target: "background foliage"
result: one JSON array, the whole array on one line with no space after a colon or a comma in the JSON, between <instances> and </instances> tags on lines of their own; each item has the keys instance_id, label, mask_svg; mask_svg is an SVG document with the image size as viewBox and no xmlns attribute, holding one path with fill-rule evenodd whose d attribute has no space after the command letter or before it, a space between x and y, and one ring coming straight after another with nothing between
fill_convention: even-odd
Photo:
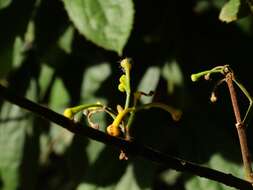
<instances>
[{"instance_id":1,"label":"background foliage","mask_svg":"<svg viewBox=\"0 0 253 190\"><path fill-rule=\"evenodd\" d=\"M0 75L2 83L7 83L17 93L61 113L66 107L100 100L115 107L119 103L123 104L124 98L117 90L118 79L120 73L118 61L125 56L132 58L134 62L132 75L134 88L146 91L155 90L154 100L163 102L181 109L184 114L180 123L174 123L168 114L157 109L139 113L133 125L132 135L135 139L156 149L169 154L243 177L239 146L227 88L219 88L219 98L216 104L212 105L208 99L214 83L201 82L193 85L189 79L192 72L200 71L217 65L230 64L247 88L253 93L252 80L249 67L252 55L251 48L252 40L252 18L250 14L251 4L238 0L216 0L168 1L96 0L28 0L24 1L12 0L0 0ZM94 141L78 137L11 104L1 101L0 120L0 190L31 189L65 190L114 189L120 190L129 189L184 189L188 190L199 189L230 189L215 182L187 174L174 171L136 157L130 157L129 161L119 161L117 150ZM101 113L96 119L100 123L103 130L110 120ZM253 140L252 135L253 129L250 125L247 129L251 152ZM245 98L240 96L242 108L245 104ZM142 102L150 102L153 98L145 98Z\"/></svg>"}]
</instances>

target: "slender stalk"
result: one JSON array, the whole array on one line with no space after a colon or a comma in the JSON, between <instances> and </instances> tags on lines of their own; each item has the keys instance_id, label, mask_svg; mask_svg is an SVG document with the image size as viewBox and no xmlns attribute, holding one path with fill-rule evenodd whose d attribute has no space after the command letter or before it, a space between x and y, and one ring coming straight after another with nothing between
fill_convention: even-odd
<instances>
[{"instance_id":1,"label":"slender stalk","mask_svg":"<svg viewBox=\"0 0 253 190\"><path fill-rule=\"evenodd\" d=\"M237 99L237 97L233 82L233 77L234 77L232 72L228 72L226 75L226 82L228 86L232 103L233 108L236 120L236 127L239 139L241 150L243 162L245 173L245 178L252 183L253 183L253 178L251 164L251 159L250 154L247 143L247 138L245 130L245 126L243 122L242 121L238 104Z\"/></svg>"},{"instance_id":2,"label":"slender stalk","mask_svg":"<svg viewBox=\"0 0 253 190\"><path fill-rule=\"evenodd\" d=\"M136 107L136 111L142 110L143 109L158 108L162 109L170 113L174 121L178 121L181 117L182 113L180 110L174 109L174 108L162 103L157 102L153 102L151 103L145 104L138 107Z\"/></svg>"}]
</instances>

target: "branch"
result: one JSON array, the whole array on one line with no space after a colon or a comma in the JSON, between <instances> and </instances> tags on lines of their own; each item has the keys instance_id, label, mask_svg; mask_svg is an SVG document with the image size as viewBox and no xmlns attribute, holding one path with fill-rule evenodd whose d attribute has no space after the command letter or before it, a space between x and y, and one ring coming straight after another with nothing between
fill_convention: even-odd
<instances>
[{"instance_id":1,"label":"branch","mask_svg":"<svg viewBox=\"0 0 253 190\"><path fill-rule=\"evenodd\" d=\"M102 132L89 127L84 127L83 124L78 122L76 123L61 115L49 109L17 95L4 86L0 85L0 97L1 97L10 102L28 110L50 121L55 123L64 128L76 134L84 137L88 137L94 140L116 147L125 151L126 153L137 156L141 156L144 158L157 163L182 172L188 172L198 176L202 177L219 182L224 184L238 189L249 190L253 189L251 183L236 177L230 174L228 174L192 163L172 156L166 155L134 141L129 142L121 139L113 137Z\"/></svg>"},{"instance_id":2,"label":"branch","mask_svg":"<svg viewBox=\"0 0 253 190\"><path fill-rule=\"evenodd\" d=\"M236 91L235 91L233 83L234 75L232 71L229 71L226 75L226 82L228 86L232 103L233 108L236 120L236 127L239 139L241 150L243 162L245 173L245 178L252 183L253 181L253 177L251 165L251 158L250 153L248 148L247 139L245 128L245 124L242 122L239 108L239 104L238 106Z\"/></svg>"}]
</instances>

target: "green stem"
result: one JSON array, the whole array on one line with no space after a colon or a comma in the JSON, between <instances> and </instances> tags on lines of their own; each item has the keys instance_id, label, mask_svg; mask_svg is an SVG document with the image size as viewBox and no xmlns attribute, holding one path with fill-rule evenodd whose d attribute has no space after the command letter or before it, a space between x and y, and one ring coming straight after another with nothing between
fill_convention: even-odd
<instances>
[{"instance_id":1,"label":"green stem","mask_svg":"<svg viewBox=\"0 0 253 190\"><path fill-rule=\"evenodd\" d=\"M216 67L212 68L214 69L204 71L194 74L191 75L191 80L194 82L198 80L200 78L206 75L216 73L222 73L225 67L226 66L218 66Z\"/></svg>"},{"instance_id":2,"label":"green stem","mask_svg":"<svg viewBox=\"0 0 253 190\"><path fill-rule=\"evenodd\" d=\"M126 88L127 86L126 91L126 96L125 109L127 109L129 107L131 94L131 90L130 77L130 71L128 70L126 70L126 83L127 81Z\"/></svg>"},{"instance_id":3,"label":"green stem","mask_svg":"<svg viewBox=\"0 0 253 190\"><path fill-rule=\"evenodd\" d=\"M246 89L240 82L235 79L232 81L234 81L236 85L237 85L247 98L249 101L249 105L243 120L244 125L248 125L249 122L252 117L253 113L252 114L253 110L253 105L252 107L253 102L251 97L249 93Z\"/></svg>"},{"instance_id":4,"label":"green stem","mask_svg":"<svg viewBox=\"0 0 253 190\"><path fill-rule=\"evenodd\" d=\"M116 114L111 108L104 105L100 103L95 103L97 104L85 104L70 108L65 109L68 110L70 110L74 116L76 114L79 112L87 109L104 108L106 113L107 113L114 119L116 118Z\"/></svg>"},{"instance_id":5,"label":"green stem","mask_svg":"<svg viewBox=\"0 0 253 190\"><path fill-rule=\"evenodd\" d=\"M126 132L126 140L131 140L130 132L130 128L132 125L134 118L135 118L136 110L135 110L131 112L129 118L127 122L127 124L125 128Z\"/></svg>"}]
</instances>

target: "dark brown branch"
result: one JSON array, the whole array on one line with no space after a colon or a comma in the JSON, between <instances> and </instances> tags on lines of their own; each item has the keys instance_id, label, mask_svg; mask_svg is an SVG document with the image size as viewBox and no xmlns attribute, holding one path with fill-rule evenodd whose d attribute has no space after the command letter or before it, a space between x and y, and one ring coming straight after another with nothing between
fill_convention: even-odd
<instances>
[{"instance_id":1,"label":"dark brown branch","mask_svg":"<svg viewBox=\"0 0 253 190\"><path fill-rule=\"evenodd\" d=\"M226 82L228 86L232 103L233 108L236 120L236 127L239 139L241 150L245 174L246 179L252 183L253 183L253 178L251 164L251 159L250 154L247 143L247 138L245 130L245 126L241 119L241 117L239 107L238 105L236 92L234 88L233 81L233 73L234 72L230 71L226 74Z\"/></svg>"},{"instance_id":2,"label":"dark brown branch","mask_svg":"<svg viewBox=\"0 0 253 190\"><path fill-rule=\"evenodd\" d=\"M28 110L52 122L53 122L78 135L90 138L104 143L108 145L111 145L123 150L130 155L141 156L147 159L157 163L182 172L189 172L195 175L219 182L232 187L239 189L248 190L253 189L251 183L236 177L230 174L228 174L192 163L175 157L169 156L145 146L136 142L130 142L117 138L108 135L102 132L89 127L85 127L80 123L75 123L67 118L47 108L42 106L22 97L20 97L11 92L4 86L0 85L0 96L6 100L10 102Z\"/></svg>"}]
</instances>

